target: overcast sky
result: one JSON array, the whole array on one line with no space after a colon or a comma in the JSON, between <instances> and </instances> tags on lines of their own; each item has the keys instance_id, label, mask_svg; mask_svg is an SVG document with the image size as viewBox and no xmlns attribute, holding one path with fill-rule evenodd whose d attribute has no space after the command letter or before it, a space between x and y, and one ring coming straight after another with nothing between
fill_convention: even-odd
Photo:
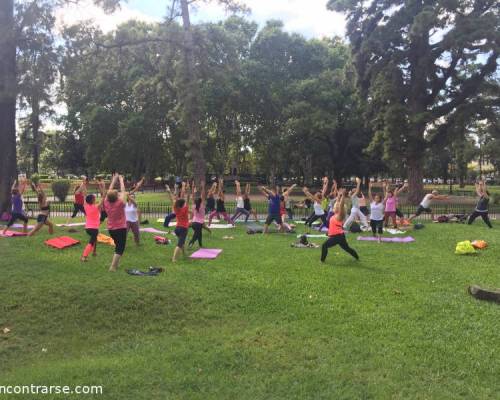
<instances>
[{"instance_id":1,"label":"overcast sky","mask_svg":"<svg viewBox=\"0 0 500 400\"><path fill-rule=\"evenodd\" d=\"M251 9L251 14L247 17L263 25L268 19L279 19L284 22L286 31L302 33L305 37L344 36L345 22L344 17L340 14L328 11L326 7L327 0L244 0L245 4ZM131 0L124 2L120 10L111 15L106 15L98 8L91 5L91 0L85 0L76 5L71 5L59 10L57 15L59 24L71 24L83 20L93 19L105 32L113 29L119 24L131 18L149 21L160 21L166 14L167 0ZM201 3L193 13L193 21L218 21L225 17L224 11L219 6Z\"/></svg>"}]
</instances>

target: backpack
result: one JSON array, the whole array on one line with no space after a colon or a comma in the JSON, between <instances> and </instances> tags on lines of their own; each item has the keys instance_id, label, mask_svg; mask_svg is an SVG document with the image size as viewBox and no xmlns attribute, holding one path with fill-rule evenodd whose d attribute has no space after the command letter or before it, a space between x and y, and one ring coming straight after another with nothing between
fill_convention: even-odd
<instances>
[{"instance_id":1,"label":"backpack","mask_svg":"<svg viewBox=\"0 0 500 400\"><path fill-rule=\"evenodd\" d=\"M360 225L356 222L355 222L351 225L350 230L350 232L355 233L361 233L362 231Z\"/></svg>"},{"instance_id":2,"label":"backpack","mask_svg":"<svg viewBox=\"0 0 500 400\"><path fill-rule=\"evenodd\" d=\"M449 220L448 216L442 215L437 218L437 221L440 223L445 223L449 222Z\"/></svg>"}]
</instances>

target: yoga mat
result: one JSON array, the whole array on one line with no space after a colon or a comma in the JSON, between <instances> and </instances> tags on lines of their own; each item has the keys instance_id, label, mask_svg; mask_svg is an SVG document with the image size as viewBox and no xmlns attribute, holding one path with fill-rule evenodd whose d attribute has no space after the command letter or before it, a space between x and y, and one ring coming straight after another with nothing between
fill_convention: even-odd
<instances>
[{"instance_id":1,"label":"yoga mat","mask_svg":"<svg viewBox=\"0 0 500 400\"><path fill-rule=\"evenodd\" d=\"M208 227L211 229L231 229L236 227L230 224L224 225L226 224L213 224Z\"/></svg>"},{"instance_id":2,"label":"yoga mat","mask_svg":"<svg viewBox=\"0 0 500 400\"><path fill-rule=\"evenodd\" d=\"M222 249L200 249L191 255L190 258L197 259L213 259L217 258L220 253L222 252Z\"/></svg>"},{"instance_id":3,"label":"yoga mat","mask_svg":"<svg viewBox=\"0 0 500 400\"><path fill-rule=\"evenodd\" d=\"M319 231L324 232L328 232L328 228L327 227L323 227L320 231L319 226L313 226L313 229Z\"/></svg>"},{"instance_id":4,"label":"yoga mat","mask_svg":"<svg viewBox=\"0 0 500 400\"><path fill-rule=\"evenodd\" d=\"M382 243L383 242L404 243L408 243L415 242L414 238L410 236L406 236L408 237L404 237L386 238L387 237L381 238ZM358 236L357 240L364 241L377 241L379 240L375 237Z\"/></svg>"},{"instance_id":5,"label":"yoga mat","mask_svg":"<svg viewBox=\"0 0 500 400\"><path fill-rule=\"evenodd\" d=\"M169 232L156 229L154 228L149 227L145 228L141 228L139 229L142 233L143 232L158 234L168 234Z\"/></svg>"},{"instance_id":6,"label":"yoga mat","mask_svg":"<svg viewBox=\"0 0 500 400\"><path fill-rule=\"evenodd\" d=\"M396 229L389 228L385 228L384 231L391 234L395 235L398 234L402 234L406 233L406 232Z\"/></svg>"},{"instance_id":7,"label":"yoga mat","mask_svg":"<svg viewBox=\"0 0 500 400\"><path fill-rule=\"evenodd\" d=\"M326 238L327 236L323 234L324 235L314 234L309 234L305 236L308 238ZM299 238L303 236L304 235L297 235L297 238Z\"/></svg>"},{"instance_id":8,"label":"yoga mat","mask_svg":"<svg viewBox=\"0 0 500 400\"><path fill-rule=\"evenodd\" d=\"M18 228L20 229L24 227L24 225L22 224L16 223L12 225L11 228ZM27 229L31 229L35 226L31 225L29 225L28 224Z\"/></svg>"},{"instance_id":9,"label":"yoga mat","mask_svg":"<svg viewBox=\"0 0 500 400\"><path fill-rule=\"evenodd\" d=\"M28 234L20 232L12 231L7 230L4 235L3 230L1 230L0 233L0 237L10 238L11 237L18 237L25 236Z\"/></svg>"},{"instance_id":10,"label":"yoga mat","mask_svg":"<svg viewBox=\"0 0 500 400\"><path fill-rule=\"evenodd\" d=\"M62 249L73 246L80 243L79 241L67 236L63 236L61 237L55 238L48 240L45 241L45 245L46 244L57 249Z\"/></svg>"},{"instance_id":11,"label":"yoga mat","mask_svg":"<svg viewBox=\"0 0 500 400\"><path fill-rule=\"evenodd\" d=\"M60 227L72 227L81 226L85 226L85 222L80 222L82 223L76 223L62 224L58 224L55 226Z\"/></svg>"}]
</instances>

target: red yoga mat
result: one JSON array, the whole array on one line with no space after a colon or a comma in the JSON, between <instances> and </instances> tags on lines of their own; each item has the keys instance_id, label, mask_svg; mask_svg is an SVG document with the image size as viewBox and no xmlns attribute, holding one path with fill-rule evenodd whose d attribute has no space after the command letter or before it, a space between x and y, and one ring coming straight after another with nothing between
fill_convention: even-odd
<instances>
[{"instance_id":1,"label":"red yoga mat","mask_svg":"<svg viewBox=\"0 0 500 400\"><path fill-rule=\"evenodd\" d=\"M57 249L63 249L80 243L79 241L67 236L63 236L61 237L55 238L45 241L45 245L46 244Z\"/></svg>"}]
</instances>

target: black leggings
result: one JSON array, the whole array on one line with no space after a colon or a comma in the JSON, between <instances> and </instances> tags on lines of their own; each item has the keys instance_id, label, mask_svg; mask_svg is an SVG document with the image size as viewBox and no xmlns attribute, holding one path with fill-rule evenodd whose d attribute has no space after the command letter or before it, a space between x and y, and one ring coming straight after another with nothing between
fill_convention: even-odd
<instances>
[{"instance_id":1,"label":"black leggings","mask_svg":"<svg viewBox=\"0 0 500 400\"><path fill-rule=\"evenodd\" d=\"M125 250L127 235L127 231L126 227L121 229L109 230L110 235L114 241L115 245L115 254L119 255L123 255L123 254Z\"/></svg>"},{"instance_id":2,"label":"black leggings","mask_svg":"<svg viewBox=\"0 0 500 400\"><path fill-rule=\"evenodd\" d=\"M202 245L202 234L203 224L196 222L192 222L191 226L194 232L192 237L189 243L189 246L192 246L197 240L201 249Z\"/></svg>"},{"instance_id":3,"label":"black leggings","mask_svg":"<svg viewBox=\"0 0 500 400\"><path fill-rule=\"evenodd\" d=\"M357 253L354 249L350 248L347 242L344 234L340 234L338 235L331 236L323 243L322 247L321 260L323 263L326 259L328 253L328 249L333 246L338 245L345 251L356 259L360 259Z\"/></svg>"},{"instance_id":4,"label":"black leggings","mask_svg":"<svg viewBox=\"0 0 500 400\"><path fill-rule=\"evenodd\" d=\"M78 212L82 212L85 216L85 211L84 206L80 204L74 203L74 207L73 212L71 218L75 218L77 216Z\"/></svg>"},{"instance_id":5,"label":"black leggings","mask_svg":"<svg viewBox=\"0 0 500 400\"><path fill-rule=\"evenodd\" d=\"M372 231L373 235L379 234L383 234L383 225L384 221L382 220L370 220L370 224Z\"/></svg>"},{"instance_id":6,"label":"black leggings","mask_svg":"<svg viewBox=\"0 0 500 400\"><path fill-rule=\"evenodd\" d=\"M89 244L93 245L91 246L96 246L97 243L98 229L91 229L87 228L86 230L85 228L86 233L90 236Z\"/></svg>"},{"instance_id":7,"label":"black leggings","mask_svg":"<svg viewBox=\"0 0 500 400\"><path fill-rule=\"evenodd\" d=\"M469 225L471 225L474 221L476 218L480 216L488 227L492 229L492 225L490 221L489 216L487 211L485 212L474 211L470 216L468 222Z\"/></svg>"},{"instance_id":8,"label":"black leggings","mask_svg":"<svg viewBox=\"0 0 500 400\"><path fill-rule=\"evenodd\" d=\"M318 215L314 214L310 216L306 222L306 225L310 225L308 226L311 227L313 223L319 219L321 219L323 226L328 226L327 217L327 215L326 214Z\"/></svg>"}]
</instances>

